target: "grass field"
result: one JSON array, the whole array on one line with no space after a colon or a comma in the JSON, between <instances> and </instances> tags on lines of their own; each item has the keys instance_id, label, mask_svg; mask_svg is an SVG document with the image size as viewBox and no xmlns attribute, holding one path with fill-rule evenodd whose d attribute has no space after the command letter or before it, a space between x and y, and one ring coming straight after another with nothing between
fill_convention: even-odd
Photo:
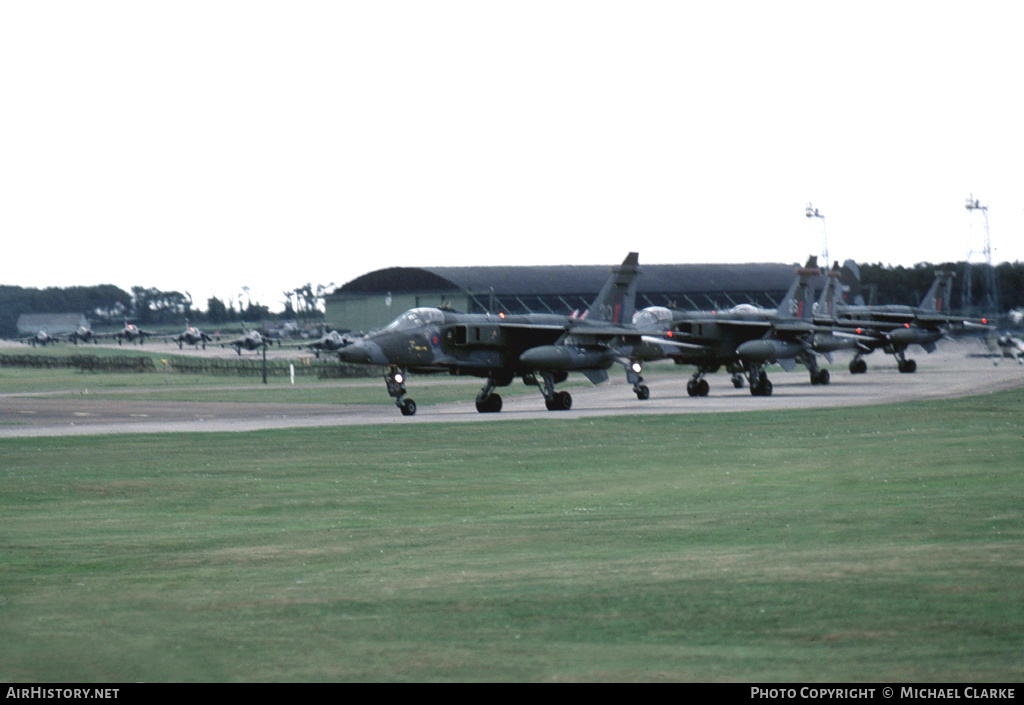
<instances>
[{"instance_id":1,"label":"grass field","mask_svg":"<svg viewBox=\"0 0 1024 705\"><path fill-rule=\"evenodd\" d=\"M1024 506L1024 390L938 402L830 410L268 431L253 433L14 439L0 441L0 679L10 682L257 681L1019 681L1024 675Z\"/></svg>"}]
</instances>

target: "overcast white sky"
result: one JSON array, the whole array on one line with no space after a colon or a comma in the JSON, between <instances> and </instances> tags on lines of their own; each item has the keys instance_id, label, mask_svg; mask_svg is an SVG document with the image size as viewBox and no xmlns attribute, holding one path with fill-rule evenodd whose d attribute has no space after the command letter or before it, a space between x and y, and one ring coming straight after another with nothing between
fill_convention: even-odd
<instances>
[{"instance_id":1,"label":"overcast white sky","mask_svg":"<svg viewBox=\"0 0 1024 705\"><path fill-rule=\"evenodd\" d=\"M228 302L249 286L252 299L279 310L283 291L308 282L339 285L374 269L397 265L612 264L638 249L642 263L800 261L820 250L823 223L832 258L900 264L961 259L984 243L984 219L963 206L971 193L987 207L995 261L1024 260L1024 93L1024 5L1012 2L605 2L594 0L284 2L188 0L170 2L9 0L0 4L0 226L4 244L0 284L44 287L110 283L190 292L201 309L212 294ZM811 201L825 220L804 217Z\"/></svg>"}]
</instances>

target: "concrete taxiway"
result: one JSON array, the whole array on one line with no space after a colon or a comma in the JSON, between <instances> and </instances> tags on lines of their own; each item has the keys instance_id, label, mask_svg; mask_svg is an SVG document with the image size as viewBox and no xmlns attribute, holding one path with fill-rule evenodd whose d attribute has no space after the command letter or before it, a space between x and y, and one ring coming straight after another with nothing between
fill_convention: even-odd
<instances>
[{"instance_id":1,"label":"concrete taxiway","mask_svg":"<svg viewBox=\"0 0 1024 705\"><path fill-rule=\"evenodd\" d=\"M652 396L643 402L636 399L620 370L612 369L612 382L595 387L572 386L573 406L569 411L547 412L539 392L505 396L504 409L498 414L479 414L474 404L478 380L447 378L465 385L464 401L421 407L415 417L403 417L388 400L382 379L364 382L378 388L383 404L344 404L344 387L338 387L338 404L189 402L100 397L86 393L22 394L0 395L0 438L133 433L254 431L279 428L451 422L491 423L511 420L540 418L552 420L615 415L674 414L757 411L771 409L831 408L855 405L881 404L980 394L1024 386L1024 368L1006 361L996 365L990 360L968 356L979 349L975 343L949 341L932 355L917 354L918 368L914 374L899 374L891 356L871 355L867 374L851 375L845 368L846 359L836 360L829 385L811 385L804 367L788 373L775 366L768 368L775 392L769 397L753 397L746 388L734 389L726 373L710 374L711 394L702 398L689 397L684 388L689 375L662 366L644 375ZM409 396L415 399L417 387L437 379L412 376L408 384Z\"/></svg>"}]
</instances>

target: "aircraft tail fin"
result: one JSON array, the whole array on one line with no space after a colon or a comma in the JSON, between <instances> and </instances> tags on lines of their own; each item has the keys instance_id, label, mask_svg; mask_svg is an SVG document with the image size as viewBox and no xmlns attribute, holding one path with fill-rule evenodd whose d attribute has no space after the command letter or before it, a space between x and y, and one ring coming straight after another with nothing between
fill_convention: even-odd
<instances>
[{"instance_id":1,"label":"aircraft tail fin","mask_svg":"<svg viewBox=\"0 0 1024 705\"><path fill-rule=\"evenodd\" d=\"M817 303L815 313L830 318L836 315L838 305L841 301L842 295L841 271L837 261L831 270L827 273L824 285Z\"/></svg>"},{"instance_id":2,"label":"aircraft tail fin","mask_svg":"<svg viewBox=\"0 0 1024 705\"><path fill-rule=\"evenodd\" d=\"M846 304L861 306L865 304L860 276L860 272L859 268L854 260L849 259L844 262L840 273L841 295Z\"/></svg>"},{"instance_id":3,"label":"aircraft tail fin","mask_svg":"<svg viewBox=\"0 0 1024 705\"><path fill-rule=\"evenodd\" d=\"M611 274L595 300L584 315L589 321L604 321L618 324L631 322L635 309L636 292L640 270L637 252L630 252L619 267L613 268Z\"/></svg>"},{"instance_id":4,"label":"aircraft tail fin","mask_svg":"<svg viewBox=\"0 0 1024 705\"><path fill-rule=\"evenodd\" d=\"M807 319L812 318L814 310L814 290L813 281L822 275L817 265L817 256L811 256L803 268L796 268L796 276L785 296L777 309L779 316L784 318Z\"/></svg>"},{"instance_id":5,"label":"aircraft tail fin","mask_svg":"<svg viewBox=\"0 0 1024 705\"><path fill-rule=\"evenodd\" d=\"M949 304L951 295L952 283L955 273L951 271L939 270L935 270L935 278L930 288L921 302L920 308L928 311L937 312L944 312Z\"/></svg>"}]
</instances>

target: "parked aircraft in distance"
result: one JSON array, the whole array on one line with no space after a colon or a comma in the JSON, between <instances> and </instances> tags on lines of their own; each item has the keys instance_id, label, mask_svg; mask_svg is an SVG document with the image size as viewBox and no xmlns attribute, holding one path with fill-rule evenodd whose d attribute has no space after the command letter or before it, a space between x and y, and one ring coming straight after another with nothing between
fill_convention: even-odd
<instances>
[{"instance_id":1,"label":"parked aircraft in distance","mask_svg":"<svg viewBox=\"0 0 1024 705\"><path fill-rule=\"evenodd\" d=\"M153 337L153 333L142 329L126 321L124 328L110 336L117 338L119 346L125 340L132 342L138 341L139 345L143 345L145 337Z\"/></svg>"},{"instance_id":2,"label":"parked aircraft in distance","mask_svg":"<svg viewBox=\"0 0 1024 705\"><path fill-rule=\"evenodd\" d=\"M388 391L403 415L410 416L416 413L416 403L405 395L407 372L429 373L438 372L479 377L486 380L476 399L476 408L481 414L501 411L502 400L495 388L509 385L518 376L526 383L538 386L549 410L562 410L571 408L572 398L568 392L555 390L555 385L567 379L569 370L583 372L594 384L607 378L606 369L616 361L610 342L626 329L613 327L631 315L639 266L637 253L630 253L612 273L588 311L579 316L548 314L460 313L443 309L421 307L408 310L383 329L358 339L338 351L340 359L345 362L386 366L385 381Z\"/></svg>"},{"instance_id":3,"label":"parked aircraft in distance","mask_svg":"<svg viewBox=\"0 0 1024 705\"><path fill-rule=\"evenodd\" d=\"M50 344L54 344L61 340L57 337L49 335L46 331L41 330L29 337L22 340L34 347L38 345L44 346Z\"/></svg>"},{"instance_id":4,"label":"parked aircraft in distance","mask_svg":"<svg viewBox=\"0 0 1024 705\"><path fill-rule=\"evenodd\" d=\"M299 348L305 348L314 350L315 357L319 358L321 352L335 352L351 344L354 339L346 335L344 335L332 330L326 333L317 340L310 343L299 344Z\"/></svg>"},{"instance_id":5,"label":"parked aircraft in distance","mask_svg":"<svg viewBox=\"0 0 1024 705\"><path fill-rule=\"evenodd\" d=\"M168 340L174 341L179 344L179 349L183 349L183 344L188 344L196 347L201 346L205 351L207 342L212 342L213 338L199 329L193 326L192 327L186 319L186 329L181 333L176 336L169 337Z\"/></svg>"},{"instance_id":6,"label":"parked aircraft in distance","mask_svg":"<svg viewBox=\"0 0 1024 705\"><path fill-rule=\"evenodd\" d=\"M235 348L240 357L242 349L252 351L267 347L271 344L271 340L256 330L253 329L246 332L238 338L232 341L226 343L222 343L222 347L226 346L230 346Z\"/></svg>"},{"instance_id":7,"label":"parked aircraft in distance","mask_svg":"<svg viewBox=\"0 0 1024 705\"><path fill-rule=\"evenodd\" d=\"M79 341L98 343L98 337L89 326L79 326L75 331L68 335L69 341L76 345L77 345Z\"/></svg>"}]
</instances>

